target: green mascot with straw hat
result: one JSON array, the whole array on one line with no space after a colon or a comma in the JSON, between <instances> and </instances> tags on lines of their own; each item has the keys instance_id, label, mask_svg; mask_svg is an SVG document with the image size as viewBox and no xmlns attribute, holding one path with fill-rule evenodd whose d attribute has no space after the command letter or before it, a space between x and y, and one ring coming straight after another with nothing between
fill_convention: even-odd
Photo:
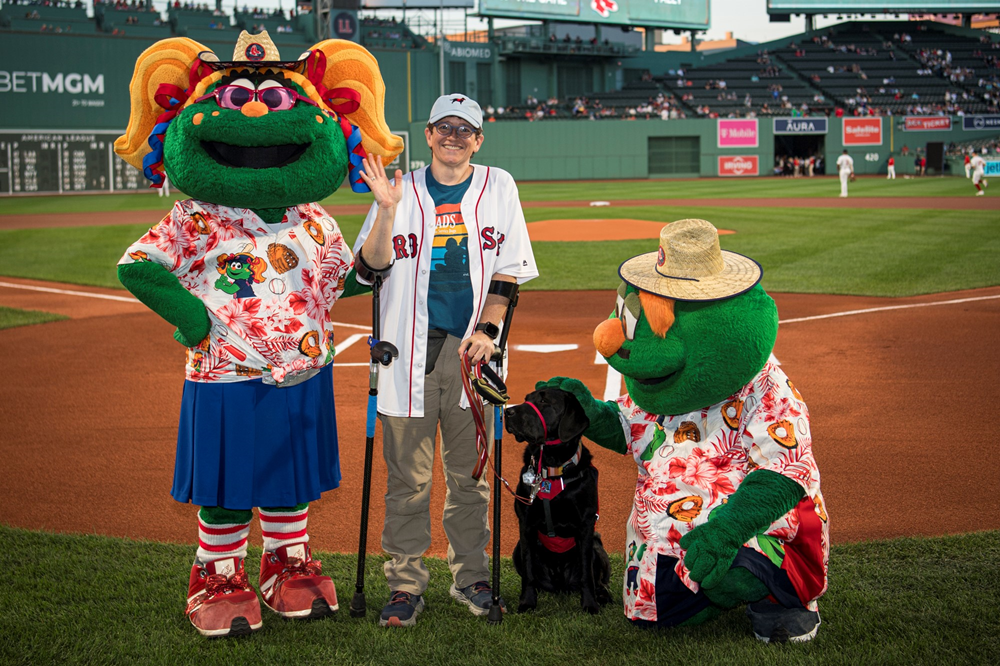
<instances>
[{"instance_id":1,"label":"green mascot with straw hat","mask_svg":"<svg viewBox=\"0 0 1000 666\"><path fill-rule=\"evenodd\" d=\"M729 608L746 605L754 634L765 642L806 641L814 637L820 623L817 600L827 588L828 527L804 399L771 356L778 326L776 305L759 284L762 268L748 257L720 249L717 229L705 220L689 219L670 223L661 230L659 249L623 262L615 309L594 331L597 350L623 376L628 393L615 401L597 401L579 380L557 377L538 385L571 391L583 405L591 424L585 435L597 444L634 458L639 470L633 506L627 525L627 557L623 596L625 616L639 626L667 627L701 623Z\"/></svg>"}]
</instances>

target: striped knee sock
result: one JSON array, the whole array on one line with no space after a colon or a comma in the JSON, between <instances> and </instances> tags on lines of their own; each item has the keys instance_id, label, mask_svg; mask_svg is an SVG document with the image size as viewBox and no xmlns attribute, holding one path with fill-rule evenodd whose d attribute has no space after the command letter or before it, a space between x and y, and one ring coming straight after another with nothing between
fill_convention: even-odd
<instances>
[{"instance_id":1,"label":"striped knee sock","mask_svg":"<svg viewBox=\"0 0 1000 666\"><path fill-rule=\"evenodd\" d=\"M274 508L267 509L261 508L259 514L265 550L271 552L293 543L307 543L309 539L307 532L308 503L294 507L278 509Z\"/></svg>"},{"instance_id":2,"label":"striped knee sock","mask_svg":"<svg viewBox=\"0 0 1000 666\"><path fill-rule=\"evenodd\" d=\"M228 510L217 507L203 507L199 512L199 546L197 552L197 561L204 563L226 558L245 559L247 552L247 542L253 511L238 511Z\"/></svg>"}]
</instances>

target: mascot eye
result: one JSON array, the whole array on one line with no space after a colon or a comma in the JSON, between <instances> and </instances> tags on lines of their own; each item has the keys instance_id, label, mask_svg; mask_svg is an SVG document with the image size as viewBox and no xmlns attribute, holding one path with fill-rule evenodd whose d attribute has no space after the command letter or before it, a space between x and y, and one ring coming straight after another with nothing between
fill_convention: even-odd
<instances>
[{"instance_id":1,"label":"mascot eye","mask_svg":"<svg viewBox=\"0 0 1000 666\"><path fill-rule=\"evenodd\" d=\"M233 270L237 270L237 271L242 269L242 263L238 261L235 261L230 264L230 266Z\"/></svg>"},{"instance_id":2,"label":"mascot eye","mask_svg":"<svg viewBox=\"0 0 1000 666\"><path fill-rule=\"evenodd\" d=\"M636 326L639 317L641 313L641 304L637 293L631 293L624 299L623 318L626 340L633 340Z\"/></svg>"},{"instance_id":3,"label":"mascot eye","mask_svg":"<svg viewBox=\"0 0 1000 666\"><path fill-rule=\"evenodd\" d=\"M619 286L617 290L617 294L615 310L615 318L621 318L627 289L627 284L623 281Z\"/></svg>"}]
</instances>

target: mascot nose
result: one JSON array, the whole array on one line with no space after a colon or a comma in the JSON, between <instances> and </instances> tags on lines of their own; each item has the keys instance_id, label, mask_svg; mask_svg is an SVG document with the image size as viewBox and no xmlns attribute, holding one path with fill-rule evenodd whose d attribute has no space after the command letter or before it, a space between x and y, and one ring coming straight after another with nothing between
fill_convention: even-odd
<instances>
[{"instance_id":1,"label":"mascot nose","mask_svg":"<svg viewBox=\"0 0 1000 666\"><path fill-rule=\"evenodd\" d=\"M257 100L253 100L248 102L241 107L241 112L248 117L259 117L267 114L269 110L265 104Z\"/></svg>"},{"instance_id":2,"label":"mascot nose","mask_svg":"<svg viewBox=\"0 0 1000 666\"><path fill-rule=\"evenodd\" d=\"M604 321L595 328L594 335L594 344L600 354L606 358L615 354L621 347L625 340L625 336L621 320L617 318L611 318Z\"/></svg>"}]
</instances>

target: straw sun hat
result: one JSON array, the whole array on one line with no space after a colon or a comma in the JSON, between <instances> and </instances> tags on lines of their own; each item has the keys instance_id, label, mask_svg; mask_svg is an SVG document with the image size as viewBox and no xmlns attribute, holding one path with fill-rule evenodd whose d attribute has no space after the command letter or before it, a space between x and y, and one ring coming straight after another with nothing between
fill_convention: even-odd
<instances>
[{"instance_id":1,"label":"straw sun hat","mask_svg":"<svg viewBox=\"0 0 1000 666\"><path fill-rule=\"evenodd\" d=\"M710 222L698 219L684 219L665 225L660 233L659 250L631 258L620 266L619 273L623 280L642 290L681 301L707 301L723 299L743 293L759 282L762 276L762 269L756 261L734 252L721 250L717 230Z\"/></svg>"}]
</instances>

